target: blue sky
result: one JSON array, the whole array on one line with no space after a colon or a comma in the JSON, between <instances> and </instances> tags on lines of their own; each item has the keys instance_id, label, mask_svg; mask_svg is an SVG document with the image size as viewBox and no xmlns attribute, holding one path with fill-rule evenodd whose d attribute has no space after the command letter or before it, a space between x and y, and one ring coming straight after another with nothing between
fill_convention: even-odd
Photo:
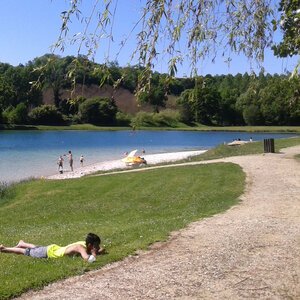
<instances>
[{"instance_id":1,"label":"blue sky","mask_svg":"<svg viewBox=\"0 0 300 300\"><path fill-rule=\"evenodd\" d=\"M68 9L69 1L61 0L0 0L1 5L0 16L0 39L1 43L0 52L0 62L5 62L13 65L24 64L35 58L51 52L50 47L55 42L59 35L59 31L61 24L60 13ZM117 14L118 16L114 22L114 35L116 41L124 38L133 26L139 9L140 0L120 0L118 6ZM199 65L199 74L230 74L242 73L251 71L251 66L248 60L244 57L235 55L229 67L219 56L214 64L208 60ZM266 51L264 67L267 72L272 74L277 73L284 73L285 70L292 71L296 63L298 58L278 59L273 56L272 51ZM129 61L130 55L133 49L135 35L132 35L127 44L117 59L120 66L125 66ZM107 40L101 44L98 52L95 58L95 62L102 63L104 58L108 54L108 47ZM115 54L119 48L118 42L111 44L110 50L109 60L115 60ZM167 62L160 60L154 68L159 72L167 72ZM62 56L77 54L77 48L69 46L64 53L56 52L55 53ZM178 67L178 76L189 75L188 61L182 67ZM82 30L75 21L72 25L72 29L74 33ZM93 4L94 0L84 0L85 3ZM253 69L256 71L255 64Z\"/></svg>"}]
</instances>

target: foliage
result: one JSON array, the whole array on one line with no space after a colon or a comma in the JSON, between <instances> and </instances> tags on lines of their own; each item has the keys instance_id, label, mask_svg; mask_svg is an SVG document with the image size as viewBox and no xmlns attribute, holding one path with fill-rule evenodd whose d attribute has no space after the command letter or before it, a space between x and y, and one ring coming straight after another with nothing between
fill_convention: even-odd
<instances>
[{"instance_id":1,"label":"foliage","mask_svg":"<svg viewBox=\"0 0 300 300\"><path fill-rule=\"evenodd\" d=\"M28 110L25 104L26 103L19 103L15 108L11 106L6 109L3 114L5 119L7 123L14 124L26 124L27 122L28 117L27 116Z\"/></svg>"},{"instance_id":2,"label":"foliage","mask_svg":"<svg viewBox=\"0 0 300 300\"><path fill-rule=\"evenodd\" d=\"M192 78L178 78L166 79L166 75L151 71L150 90L144 89L138 93L139 98L140 110L150 106L154 112L161 112L166 106L180 111L180 121L190 125L195 123L215 126L260 125L291 125L295 126L300 125L300 79L295 77L291 79L289 75L252 74L220 75L213 76L209 75ZM30 122L30 118L25 115L25 106L28 112L42 104L42 91L51 88L53 92L53 99L44 98L45 102L55 104L63 119L68 123L80 124L87 121L81 118L79 107L86 99L83 92L88 90L90 84L98 83L103 80L111 84L116 84L112 88L111 97L119 103L117 88L122 87L134 91L138 89L138 79L146 68L135 66L122 68L115 62L108 64L108 69L112 69L113 77L97 72L97 64L88 60L84 57L75 58L70 56L63 58L49 54L35 59L27 64L14 67L7 64L0 63L0 123L18 124ZM127 126L132 118L124 116L125 110L116 118L115 107L106 113L112 113L111 118L104 118L99 124L104 126L121 125ZM159 122L160 115L156 115L157 119L146 122L146 116L141 123L138 115L136 122L140 124L148 123L152 126L158 126L169 122ZM87 84L77 88L76 93L63 97L61 92L67 92L74 84L78 84L81 80ZM68 77L68 73L73 67L76 61L75 83ZM168 94L175 104L170 105ZM36 79L40 78L40 86L36 84ZM48 120L44 122L40 120L41 124L50 124Z\"/></svg>"},{"instance_id":3,"label":"foliage","mask_svg":"<svg viewBox=\"0 0 300 300\"><path fill-rule=\"evenodd\" d=\"M252 0L248 1L234 0L227 1L181 0L177 2L161 0L149 0L141 4L140 14L136 14L136 22L133 26L132 32L136 33L137 39L136 49L132 56L137 58L144 71L140 74L138 90L146 88L150 91L151 71L155 63L160 57L169 58L169 76L174 77L180 64L186 57L190 61L192 75L196 74L198 61L205 58L214 58L218 51L230 61L231 52L241 53L252 59L262 62L264 55L264 49L271 45L273 27L271 23L273 16L274 5L267 0L259 1ZM102 46L101 39L109 39L108 48L105 52L109 53L112 36L115 14L118 4L118 0L108 0L106 1L98 1L90 7L90 14L83 16L81 8L84 4L80 1L71 1L69 9L65 11L62 17L61 33L53 49L64 51L69 37L71 45L77 43L79 54L85 44L88 58L93 59L97 50ZM77 18L79 22L86 18L90 20L96 19L95 23L91 22L82 22L84 28L77 34L72 37L68 35L72 21ZM119 41L122 47L126 46L127 36L123 41ZM91 23L96 24L94 29Z\"/></svg>"},{"instance_id":4,"label":"foliage","mask_svg":"<svg viewBox=\"0 0 300 300\"><path fill-rule=\"evenodd\" d=\"M1 106L3 110L4 109L13 104L13 103L15 96L15 92L11 82L9 80L4 74L0 74L0 108Z\"/></svg>"},{"instance_id":5,"label":"foliage","mask_svg":"<svg viewBox=\"0 0 300 300\"><path fill-rule=\"evenodd\" d=\"M135 117L133 117L131 122L132 126L136 128L139 127L178 127L179 122L180 120L180 116L179 112L174 110L166 109L167 110L162 110L158 113L153 113L141 112L137 113Z\"/></svg>"},{"instance_id":6,"label":"foliage","mask_svg":"<svg viewBox=\"0 0 300 300\"><path fill-rule=\"evenodd\" d=\"M281 0L280 3L279 10L281 13L281 15L279 23L280 27L283 32L283 37L282 41L278 44L272 47L276 56L283 57L291 56L300 54L300 5L299 0ZM273 25L276 25L275 21Z\"/></svg>"},{"instance_id":7,"label":"foliage","mask_svg":"<svg viewBox=\"0 0 300 300\"><path fill-rule=\"evenodd\" d=\"M3 199L7 196L9 189L9 185L5 182L0 182L0 203L1 203Z\"/></svg>"},{"instance_id":8,"label":"foliage","mask_svg":"<svg viewBox=\"0 0 300 300\"><path fill-rule=\"evenodd\" d=\"M256 125L260 125L261 123L261 116L259 108L255 105L254 104L250 104L250 105L246 107L243 111L243 117L245 121L246 124L250 126Z\"/></svg>"},{"instance_id":9,"label":"foliage","mask_svg":"<svg viewBox=\"0 0 300 300\"><path fill-rule=\"evenodd\" d=\"M116 122L117 126L129 126L131 122L131 118L132 118L130 115L123 113L119 111L116 114Z\"/></svg>"},{"instance_id":10,"label":"foliage","mask_svg":"<svg viewBox=\"0 0 300 300\"><path fill-rule=\"evenodd\" d=\"M180 120L179 112L174 110L168 109L161 111L160 112L153 115L153 119L156 125L160 127L176 127L178 126L179 118Z\"/></svg>"},{"instance_id":11,"label":"foliage","mask_svg":"<svg viewBox=\"0 0 300 300\"><path fill-rule=\"evenodd\" d=\"M124 258L140 249L145 249L154 242L166 240L171 232L183 228L192 222L223 211L238 203L238 199L244 188L245 175L239 166L232 164L213 164L205 166L191 166L147 171L136 173L118 174L107 176L81 178L76 180L56 181L50 181L38 180L19 184L14 187L14 194L4 203L0 203L0 217L1 221L0 240L5 245L14 245L20 239L41 245L47 245L53 243L64 245L78 240L82 240L88 232L94 232L100 235L108 254L99 257L95 263L89 264L78 257L66 257L59 259L33 259L25 256L0 253L0 267L1 281L6 283L0 285L0 299L12 298L29 289L37 289L49 283L63 278L80 274ZM16 228L16 220L19 220Z\"/></svg>"},{"instance_id":12,"label":"foliage","mask_svg":"<svg viewBox=\"0 0 300 300\"><path fill-rule=\"evenodd\" d=\"M50 125L60 125L64 124L64 121L63 116L57 109L54 105L42 105L31 110L31 111L28 116L29 116L31 123L31 124Z\"/></svg>"},{"instance_id":13,"label":"foliage","mask_svg":"<svg viewBox=\"0 0 300 300\"><path fill-rule=\"evenodd\" d=\"M155 113L149 113L141 111L142 112L138 112L132 119L131 123L132 127L136 128L141 127L149 127L154 126L155 123L153 119L153 114Z\"/></svg>"},{"instance_id":14,"label":"foliage","mask_svg":"<svg viewBox=\"0 0 300 300\"><path fill-rule=\"evenodd\" d=\"M110 125L114 124L116 119L117 107L113 99L105 98L94 97L86 100L79 106L79 113L80 117L83 122L88 123L99 125Z\"/></svg>"}]
</instances>

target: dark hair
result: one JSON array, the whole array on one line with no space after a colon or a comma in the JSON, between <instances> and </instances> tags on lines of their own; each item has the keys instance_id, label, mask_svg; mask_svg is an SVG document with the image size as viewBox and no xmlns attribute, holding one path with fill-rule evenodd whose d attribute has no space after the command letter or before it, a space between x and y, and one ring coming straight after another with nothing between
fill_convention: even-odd
<instances>
[{"instance_id":1,"label":"dark hair","mask_svg":"<svg viewBox=\"0 0 300 300\"><path fill-rule=\"evenodd\" d=\"M92 247L99 248L99 246L101 242L101 240L99 236L93 233L88 233L86 237L86 245L92 244L90 245L94 246Z\"/></svg>"}]
</instances>

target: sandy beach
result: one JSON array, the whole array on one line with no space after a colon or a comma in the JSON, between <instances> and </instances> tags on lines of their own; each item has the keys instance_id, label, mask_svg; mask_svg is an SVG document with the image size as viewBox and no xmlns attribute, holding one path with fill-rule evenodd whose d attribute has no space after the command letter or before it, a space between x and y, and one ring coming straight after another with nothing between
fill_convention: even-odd
<instances>
[{"instance_id":1,"label":"sandy beach","mask_svg":"<svg viewBox=\"0 0 300 300\"><path fill-rule=\"evenodd\" d=\"M92 174L99 171L107 171L119 169L133 169L125 165L122 159L103 162L98 163L77 168L72 173L68 168L68 164L66 161L65 166L67 166L67 170L62 174L57 174L46 177L48 179L65 179L78 178L83 176ZM153 165L166 162L172 162L188 158L194 156L202 154L208 150L198 150L196 151L186 151L166 153L143 155L144 159L146 160L148 165Z\"/></svg>"}]
</instances>

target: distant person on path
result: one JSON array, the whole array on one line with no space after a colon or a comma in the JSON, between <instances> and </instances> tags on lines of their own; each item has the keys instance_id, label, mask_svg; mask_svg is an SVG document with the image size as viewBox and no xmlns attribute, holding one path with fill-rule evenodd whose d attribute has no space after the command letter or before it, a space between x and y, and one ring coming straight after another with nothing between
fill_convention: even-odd
<instances>
[{"instance_id":1,"label":"distant person on path","mask_svg":"<svg viewBox=\"0 0 300 300\"><path fill-rule=\"evenodd\" d=\"M80 164L82 168L83 166L84 158L82 154L80 157Z\"/></svg>"},{"instance_id":2,"label":"distant person on path","mask_svg":"<svg viewBox=\"0 0 300 300\"><path fill-rule=\"evenodd\" d=\"M71 151L70 149L68 153L69 163L70 167L72 172L73 172L73 156Z\"/></svg>"},{"instance_id":3,"label":"distant person on path","mask_svg":"<svg viewBox=\"0 0 300 300\"><path fill-rule=\"evenodd\" d=\"M86 237L86 241L79 241L68 245L63 247L53 244L46 246L37 246L33 244L27 243L22 240L14 247L6 247L0 244L0 252L5 253L10 253L23 255L28 256L35 258L59 258L65 256L75 255L79 255L86 261L91 262L95 262L97 254L101 254L105 253L105 249L101 248L100 247L101 240L99 236L90 232Z\"/></svg>"}]
</instances>

